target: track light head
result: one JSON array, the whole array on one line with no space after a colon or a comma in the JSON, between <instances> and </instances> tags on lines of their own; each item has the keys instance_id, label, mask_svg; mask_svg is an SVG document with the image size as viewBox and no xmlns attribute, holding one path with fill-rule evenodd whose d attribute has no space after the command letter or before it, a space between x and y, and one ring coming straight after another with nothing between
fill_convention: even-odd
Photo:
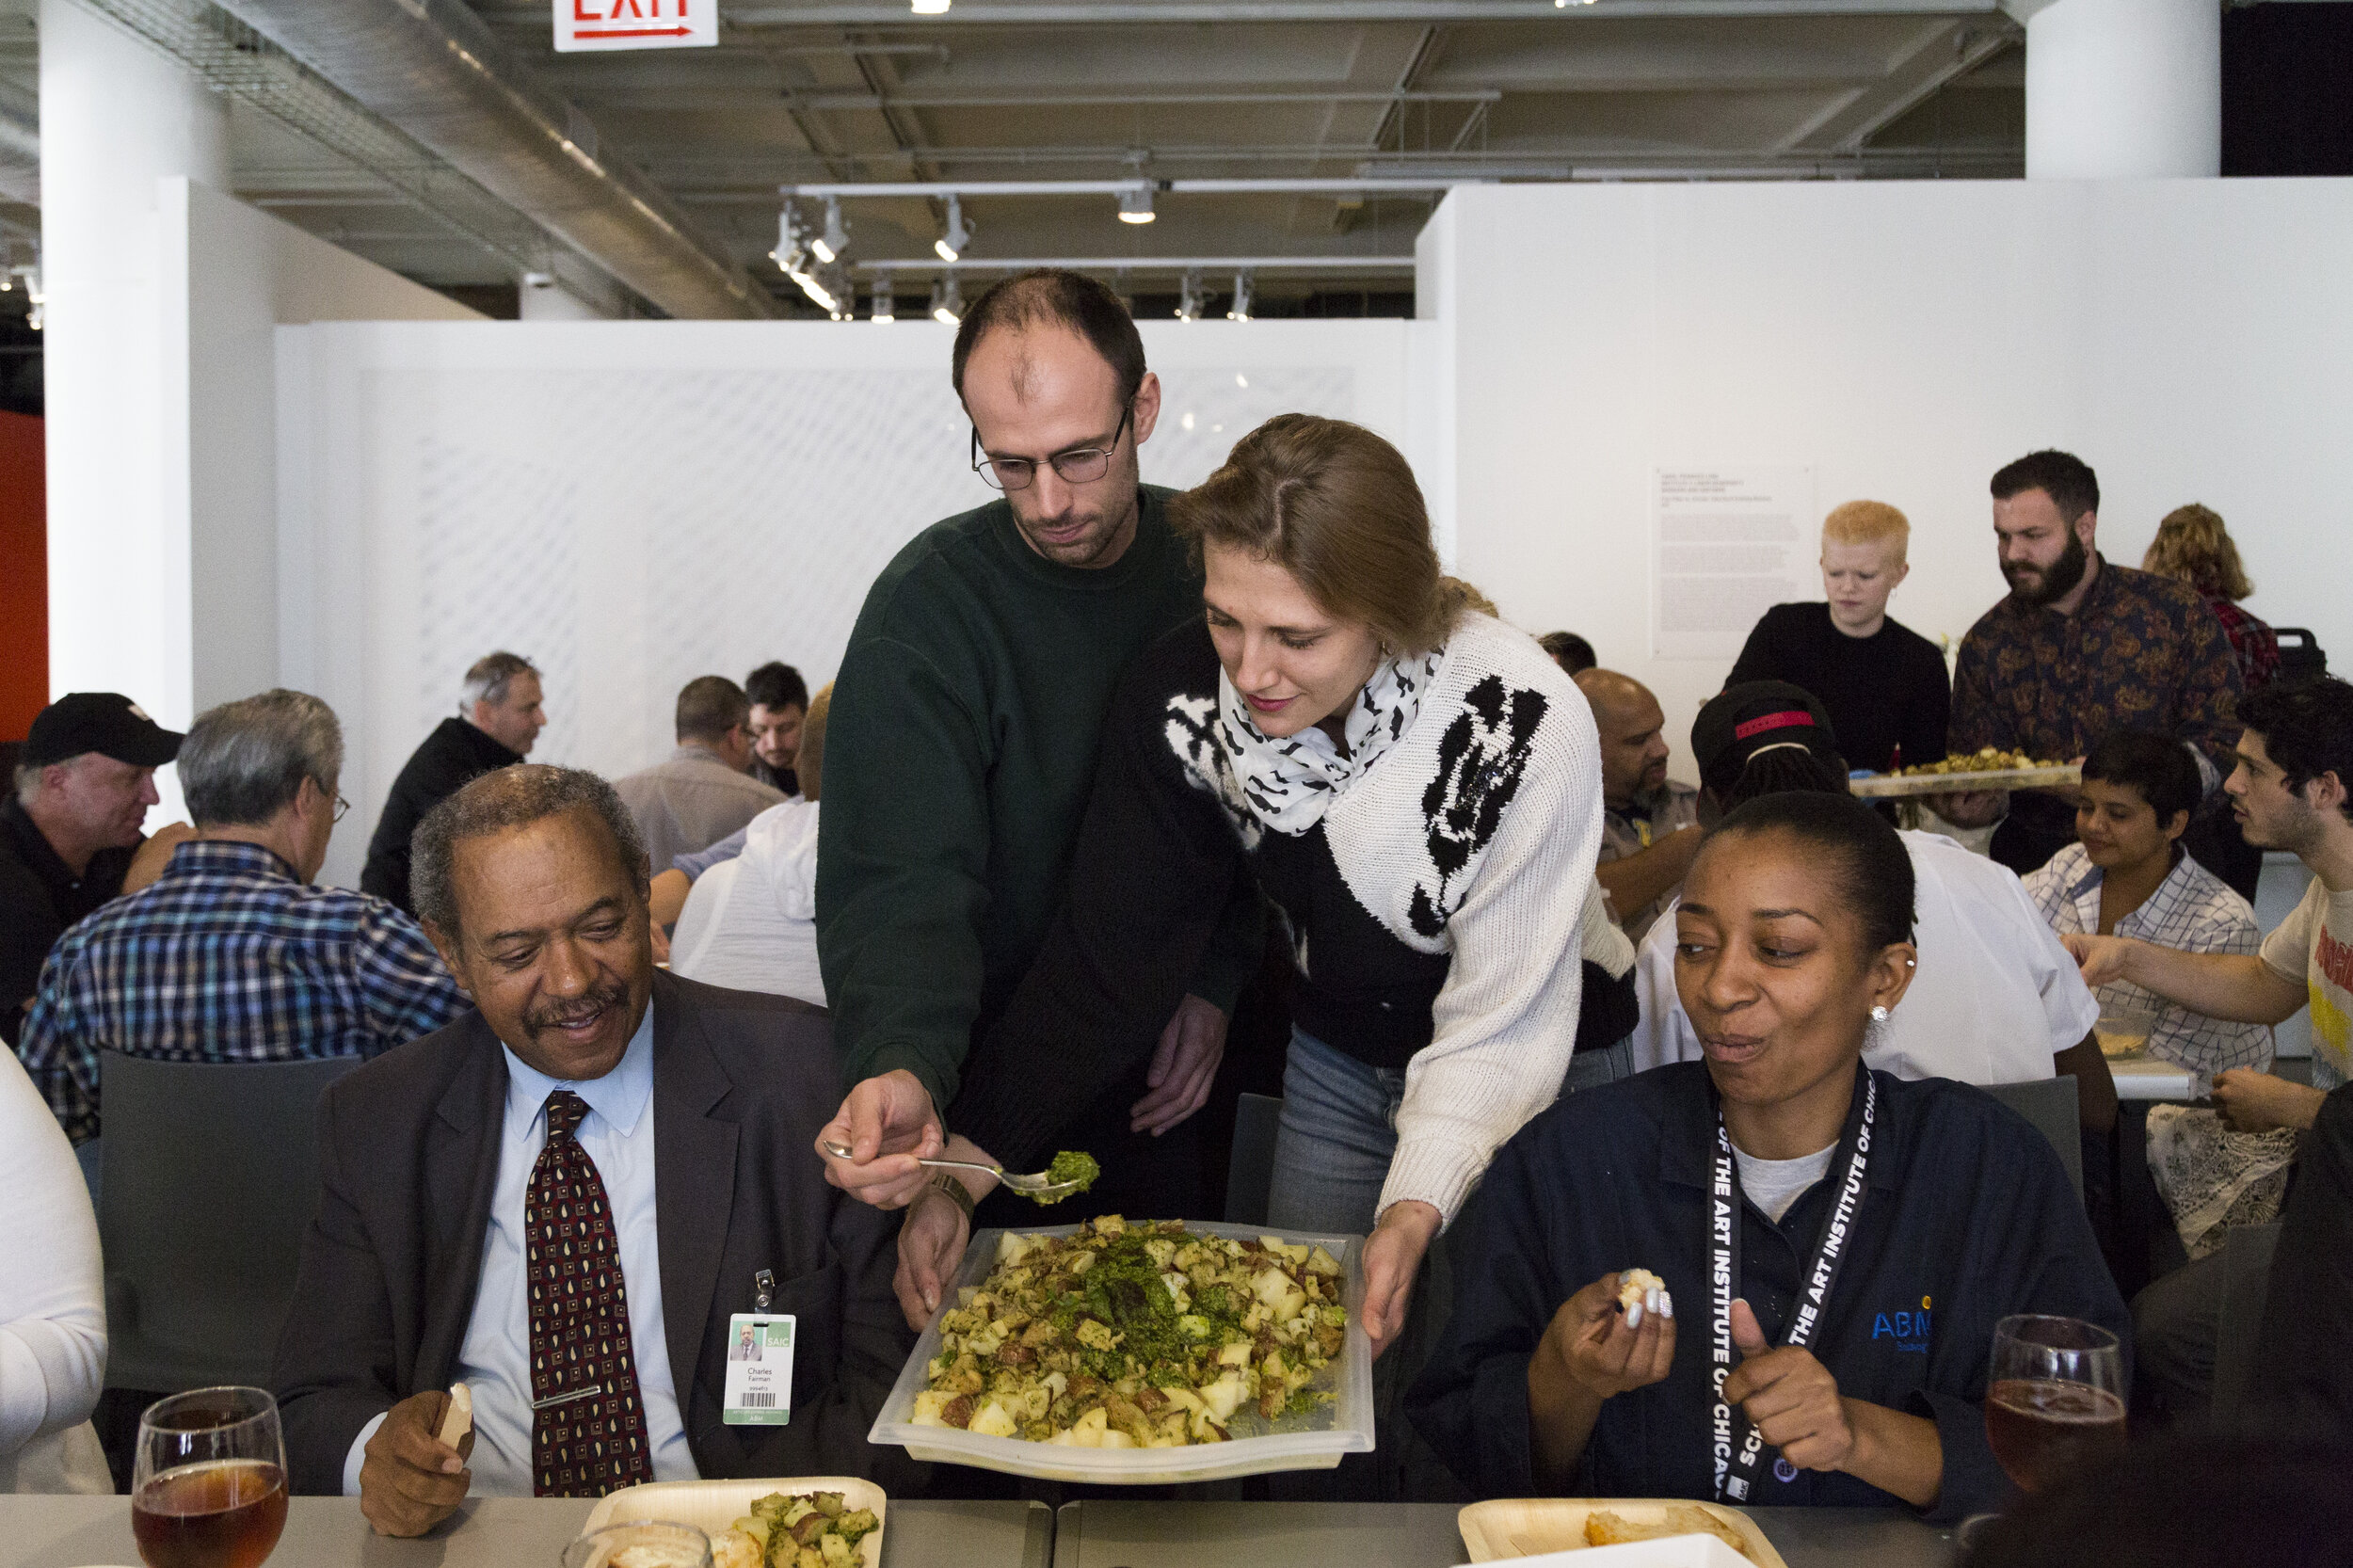
<instances>
[{"instance_id":1,"label":"track light head","mask_svg":"<svg viewBox=\"0 0 2353 1568\"><path fill-rule=\"evenodd\" d=\"M848 248L849 241L839 197L825 198L825 212L824 232L811 242L810 248L820 263L828 264L836 262Z\"/></svg>"},{"instance_id":2,"label":"track light head","mask_svg":"<svg viewBox=\"0 0 2353 1568\"><path fill-rule=\"evenodd\" d=\"M960 325L964 308L957 279L953 273L946 273L935 283L931 303L931 314L936 321L952 327Z\"/></svg>"},{"instance_id":3,"label":"track light head","mask_svg":"<svg viewBox=\"0 0 2353 1568\"><path fill-rule=\"evenodd\" d=\"M894 290L892 280L886 274L876 280L872 296L871 320L878 324L890 324L896 320Z\"/></svg>"},{"instance_id":4,"label":"track light head","mask_svg":"<svg viewBox=\"0 0 2353 1568\"><path fill-rule=\"evenodd\" d=\"M1121 221L1136 225L1149 224L1155 220L1153 186L1148 183L1143 183L1121 194L1119 215Z\"/></svg>"},{"instance_id":5,"label":"track light head","mask_svg":"<svg viewBox=\"0 0 2353 1568\"><path fill-rule=\"evenodd\" d=\"M1176 312L1176 319L1186 322L1195 322L1201 318L1203 308L1202 279L1198 268L1188 270L1183 276L1179 303Z\"/></svg>"},{"instance_id":6,"label":"track light head","mask_svg":"<svg viewBox=\"0 0 2353 1568\"><path fill-rule=\"evenodd\" d=\"M1226 317L1229 321L1245 322L1252 319L1253 293L1253 277L1249 271L1241 271L1235 275L1233 297Z\"/></svg>"},{"instance_id":7,"label":"track light head","mask_svg":"<svg viewBox=\"0 0 2353 1568\"><path fill-rule=\"evenodd\" d=\"M970 242L974 229L964 221L958 195L951 194L947 199L948 216L941 236L935 243L935 251L945 261L952 263L959 260Z\"/></svg>"}]
</instances>

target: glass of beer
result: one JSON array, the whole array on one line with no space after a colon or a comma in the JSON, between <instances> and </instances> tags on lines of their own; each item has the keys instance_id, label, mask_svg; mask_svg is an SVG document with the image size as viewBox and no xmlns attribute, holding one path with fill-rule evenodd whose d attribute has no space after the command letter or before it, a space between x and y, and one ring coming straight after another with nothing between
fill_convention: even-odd
<instances>
[{"instance_id":1,"label":"glass of beer","mask_svg":"<svg viewBox=\"0 0 2353 1568\"><path fill-rule=\"evenodd\" d=\"M2073 1468L2123 1448L2126 1439L2126 1412L2120 1345L2114 1335L2095 1325L2067 1317L2023 1315L2001 1319L1993 1338L1985 1408L1988 1439L1994 1455L2013 1481L2029 1494L2042 1491Z\"/></svg>"},{"instance_id":2,"label":"glass of beer","mask_svg":"<svg viewBox=\"0 0 2353 1568\"><path fill-rule=\"evenodd\" d=\"M140 1418L133 1479L133 1528L140 1556L149 1568L257 1568L269 1558L284 1528L289 1501L279 1411L271 1395L260 1388L222 1386L174 1395L152 1405Z\"/></svg>"}]
</instances>

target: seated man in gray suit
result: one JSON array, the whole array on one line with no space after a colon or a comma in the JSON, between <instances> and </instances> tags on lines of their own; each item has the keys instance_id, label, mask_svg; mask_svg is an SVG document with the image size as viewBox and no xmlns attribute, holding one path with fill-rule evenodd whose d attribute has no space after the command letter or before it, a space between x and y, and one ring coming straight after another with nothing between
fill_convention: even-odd
<instances>
[{"instance_id":1,"label":"seated man in gray suit","mask_svg":"<svg viewBox=\"0 0 2353 1568\"><path fill-rule=\"evenodd\" d=\"M320 1200L273 1373L296 1492L355 1495L379 1533L415 1536L445 1519L469 1494L595 1496L642 1480L856 1473L905 1487L921 1474L899 1450L870 1448L865 1434L912 1344L892 1292L892 1220L826 1185L809 1151L839 1098L825 1016L790 999L719 989L657 973L650 954L646 852L611 786L585 772L526 764L480 776L434 809L416 833L412 887L425 928L477 1010L348 1074L325 1096L319 1117ZM766 1288L768 1312L792 1315L789 1419L725 1408L729 1349ZM453 1449L437 1436L456 1382L472 1389L474 1430Z\"/></svg>"}]
</instances>

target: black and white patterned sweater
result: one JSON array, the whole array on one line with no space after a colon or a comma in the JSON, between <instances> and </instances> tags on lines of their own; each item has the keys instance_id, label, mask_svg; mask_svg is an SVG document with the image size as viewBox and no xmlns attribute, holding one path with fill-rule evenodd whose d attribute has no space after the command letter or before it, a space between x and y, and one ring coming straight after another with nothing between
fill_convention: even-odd
<instances>
[{"instance_id":1,"label":"black and white patterned sweater","mask_svg":"<svg viewBox=\"0 0 2353 1568\"><path fill-rule=\"evenodd\" d=\"M1583 696L1529 637L1488 616L1467 613L1449 640L1409 729L1302 834L1272 832L1253 810L1213 728L1220 665L1204 624L1179 628L1139 657L1115 697L1063 910L1005 1015L975 1048L948 1124L1016 1170L1040 1163L1064 1120L1148 1057L1185 990L1236 877L1254 876L1286 926L1298 973L1293 1016L1304 1031L1371 1065L1406 1069L1397 1151L1381 1202L1427 1200L1449 1221L1500 1144L1556 1096L1575 1044L1601 819L1601 778L1595 728Z\"/></svg>"}]
</instances>

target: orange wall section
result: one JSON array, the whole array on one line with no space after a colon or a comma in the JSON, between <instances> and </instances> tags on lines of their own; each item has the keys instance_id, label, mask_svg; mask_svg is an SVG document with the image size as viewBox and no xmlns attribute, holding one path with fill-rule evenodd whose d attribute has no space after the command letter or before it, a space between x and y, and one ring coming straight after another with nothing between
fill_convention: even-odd
<instances>
[{"instance_id":1,"label":"orange wall section","mask_svg":"<svg viewBox=\"0 0 2353 1568\"><path fill-rule=\"evenodd\" d=\"M0 411L0 742L22 741L48 697L48 617L47 614L44 421L37 417Z\"/></svg>"}]
</instances>

